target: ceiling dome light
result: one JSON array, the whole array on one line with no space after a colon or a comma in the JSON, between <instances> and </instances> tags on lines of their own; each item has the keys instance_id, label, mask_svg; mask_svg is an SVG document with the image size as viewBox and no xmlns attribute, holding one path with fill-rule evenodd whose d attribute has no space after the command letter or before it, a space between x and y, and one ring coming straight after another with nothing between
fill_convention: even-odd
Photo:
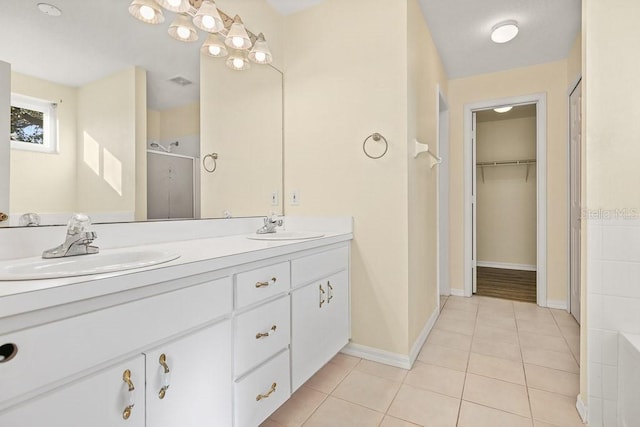
<instances>
[{"instance_id":1,"label":"ceiling dome light","mask_svg":"<svg viewBox=\"0 0 640 427\"><path fill-rule=\"evenodd\" d=\"M514 39L517 35L519 31L518 27L517 22L512 20L513 21L505 21L500 23L496 25L492 28L491 36L491 40L496 43L502 44L510 41Z\"/></svg>"},{"instance_id":2,"label":"ceiling dome light","mask_svg":"<svg viewBox=\"0 0 640 427\"><path fill-rule=\"evenodd\" d=\"M272 61L272 55L268 45L263 34L260 33L255 43L253 48L249 54L249 59L254 62L258 64L270 64Z\"/></svg>"},{"instance_id":3,"label":"ceiling dome light","mask_svg":"<svg viewBox=\"0 0 640 427\"><path fill-rule=\"evenodd\" d=\"M179 13L185 13L189 11L191 7L189 0L155 0L160 6L169 11Z\"/></svg>"},{"instance_id":4,"label":"ceiling dome light","mask_svg":"<svg viewBox=\"0 0 640 427\"><path fill-rule=\"evenodd\" d=\"M205 0L196 14L193 20L194 25L204 31L212 33L217 33L224 29L224 24L222 19L214 2L209 0Z\"/></svg>"},{"instance_id":5,"label":"ceiling dome light","mask_svg":"<svg viewBox=\"0 0 640 427\"><path fill-rule=\"evenodd\" d=\"M45 14L50 16L57 17L61 16L62 14L62 10L57 7L53 5L46 3L38 3L37 6L40 11Z\"/></svg>"},{"instance_id":6,"label":"ceiling dome light","mask_svg":"<svg viewBox=\"0 0 640 427\"><path fill-rule=\"evenodd\" d=\"M178 14L173 21L170 26L168 30L169 34L174 38L180 41L188 42L192 42L198 40L198 35L195 29L192 25L188 15Z\"/></svg>"},{"instance_id":7,"label":"ceiling dome light","mask_svg":"<svg viewBox=\"0 0 640 427\"><path fill-rule=\"evenodd\" d=\"M236 15L229 31L225 40L225 44L230 47L235 49L242 50L247 50L251 48L252 44L248 34L240 17Z\"/></svg>"},{"instance_id":8,"label":"ceiling dome light","mask_svg":"<svg viewBox=\"0 0 640 427\"><path fill-rule=\"evenodd\" d=\"M161 24L165 19L161 9L159 7L153 0L133 0L128 9L130 14L140 21L150 24Z\"/></svg>"},{"instance_id":9,"label":"ceiling dome light","mask_svg":"<svg viewBox=\"0 0 640 427\"><path fill-rule=\"evenodd\" d=\"M494 108L494 111L497 113L505 113L512 110L513 106L506 106L502 107Z\"/></svg>"},{"instance_id":10,"label":"ceiling dome light","mask_svg":"<svg viewBox=\"0 0 640 427\"><path fill-rule=\"evenodd\" d=\"M214 57L225 57L228 53L226 47L222 41L215 35L211 33L201 48L201 52L206 55Z\"/></svg>"}]
</instances>

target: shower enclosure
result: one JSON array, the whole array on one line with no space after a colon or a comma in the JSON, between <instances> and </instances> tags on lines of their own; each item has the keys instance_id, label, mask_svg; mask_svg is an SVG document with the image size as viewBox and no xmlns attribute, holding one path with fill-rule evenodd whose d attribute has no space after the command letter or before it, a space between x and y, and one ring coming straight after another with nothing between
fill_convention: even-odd
<instances>
[{"instance_id":1,"label":"shower enclosure","mask_svg":"<svg viewBox=\"0 0 640 427\"><path fill-rule=\"evenodd\" d=\"M196 205L195 191L196 187L196 161L194 157L187 156L153 150L147 150L147 216L149 220L158 219L195 219Z\"/></svg>"}]
</instances>

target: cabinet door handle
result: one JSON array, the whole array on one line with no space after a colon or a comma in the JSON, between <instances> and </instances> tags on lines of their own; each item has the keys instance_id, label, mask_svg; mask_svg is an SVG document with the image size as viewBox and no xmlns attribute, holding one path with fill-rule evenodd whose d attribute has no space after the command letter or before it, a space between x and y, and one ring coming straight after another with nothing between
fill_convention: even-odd
<instances>
[{"instance_id":1,"label":"cabinet door handle","mask_svg":"<svg viewBox=\"0 0 640 427\"><path fill-rule=\"evenodd\" d=\"M257 282L255 285L256 288L268 287L269 286L276 283L277 279L278 278L274 277L269 281L261 282Z\"/></svg>"},{"instance_id":2,"label":"cabinet door handle","mask_svg":"<svg viewBox=\"0 0 640 427\"><path fill-rule=\"evenodd\" d=\"M319 307L322 308L323 304L326 302L323 296L325 294L325 290L323 288L321 284L319 286Z\"/></svg>"},{"instance_id":3,"label":"cabinet door handle","mask_svg":"<svg viewBox=\"0 0 640 427\"><path fill-rule=\"evenodd\" d=\"M331 285L329 281L327 282L328 290L328 295L327 303L331 303L330 302L333 297L333 287Z\"/></svg>"},{"instance_id":4,"label":"cabinet door handle","mask_svg":"<svg viewBox=\"0 0 640 427\"><path fill-rule=\"evenodd\" d=\"M276 332L277 326L278 325L273 325L270 329L270 331L263 333L257 333L256 335L256 339L260 339L263 338L268 337L274 333Z\"/></svg>"},{"instance_id":5,"label":"cabinet door handle","mask_svg":"<svg viewBox=\"0 0 640 427\"><path fill-rule=\"evenodd\" d=\"M18 348L16 344L12 343L7 343L0 346L0 364L8 362L16 356L18 352Z\"/></svg>"},{"instance_id":6,"label":"cabinet door handle","mask_svg":"<svg viewBox=\"0 0 640 427\"><path fill-rule=\"evenodd\" d=\"M263 399L269 398L271 394L273 394L276 390L277 384L274 382L272 385L270 390L265 394L258 394L256 397L256 401L259 401Z\"/></svg>"},{"instance_id":7,"label":"cabinet door handle","mask_svg":"<svg viewBox=\"0 0 640 427\"><path fill-rule=\"evenodd\" d=\"M3 222L7 220L8 219L8 215L2 212L0 212L0 222Z\"/></svg>"},{"instance_id":8,"label":"cabinet door handle","mask_svg":"<svg viewBox=\"0 0 640 427\"><path fill-rule=\"evenodd\" d=\"M168 365L166 361L166 356L164 353L159 356L159 363L163 369L162 376L162 386L158 394L159 399L164 399L167 391L170 385L170 370Z\"/></svg>"},{"instance_id":9,"label":"cabinet door handle","mask_svg":"<svg viewBox=\"0 0 640 427\"><path fill-rule=\"evenodd\" d=\"M128 389L128 398L127 405L124 410L122 416L124 420L127 420L131 417L132 409L135 405L134 398L134 393L135 388L133 383L131 379L131 371L128 369L124 371L122 378L127 385Z\"/></svg>"}]
</instances>

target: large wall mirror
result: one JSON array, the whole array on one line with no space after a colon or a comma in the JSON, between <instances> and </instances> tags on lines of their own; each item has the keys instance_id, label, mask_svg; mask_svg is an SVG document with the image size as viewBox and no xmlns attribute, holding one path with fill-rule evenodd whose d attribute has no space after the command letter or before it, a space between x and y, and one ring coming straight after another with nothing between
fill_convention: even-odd
<instances>
[{"instance_id":1,"label":"large wall mirror","mask_svg":"<svg viewBox=\"0 0 640 427\"><path fill-rule=\"evenodd\" d=\"M237 71L227 68L225 59L202 55L201 48L209 34L197 29L198 42L181 42L170 37L167 30L177 14L163 9L164 23L153 25L138 21L127 11L132 0L4 0L0 17L0 60L11 65L11 144L2 144L0 156L10 156L10 169L0 166L0 182L9 181L9 195L0 195L7 200L9 219L0 225L18 226L24 213L37 213L44 224L64 224L73 212L87 212L95 222L252 216L283 212L283 85L281 49L282 17L264 0L216 0L219 9L230 16L240 15L249 31L266 35L275 61L270 65L253 64L249 70ZM55 6L58 10L41 5L43 1ZM190 0L196 8L202 0Z\"/></svg>"}]
</instances>

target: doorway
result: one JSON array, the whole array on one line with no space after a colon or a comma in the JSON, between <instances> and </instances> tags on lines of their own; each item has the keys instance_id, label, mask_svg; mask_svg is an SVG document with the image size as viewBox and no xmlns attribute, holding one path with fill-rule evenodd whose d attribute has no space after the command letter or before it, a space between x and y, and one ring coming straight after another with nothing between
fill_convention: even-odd
<instances>
[{"instance_id":1,"label":"doorway","mask_svg":"<svg viewBox=\"0 0 640 427\"><path fill-rule=\"evenodd\" d=\"M475 149L476 153L476 242L477 264L474 293L478 295L536 303L536 287L536 142L536 104L526 104L474 111L476 127Z\"/></svg>"},{"instance_id":2,"label":"doorway","mask_svg":"<svg viewBox=\"0 0 640 427\"><path fill-rule=\"evenodd\" d=\"M478 266L478 182L482 180L482 169L479 170L476 147L478 125L476 113L500 107L532 105L535 107L535 159L505 159L510 162L514 161L535 160L531 162L523 162L502 166L480 165L486 168L493 167L497 169L511 167L523 168L523 180L531 179L535 181L535 289L535 302L542 307L547 307L546 266L546 130L546 94L534 94L524 96L484 101L465 105L465 133L464 145L465 175L465 262L464 288L465 296L470 296L477 291ZM524 264L519 266L523 272L522 266L527 266L532 269L531 264ZM485 168L485 181L488 176ZM528 177L525 167L529 169Z\"/></svg>"},{"instance_id":3,"label":"doorway","mask_svg":"<svg viewBox=\"0 0 640 427\"><path fill-rule=\"evenodd\" d=\"M581 271L580 267L581 249L581 167L582 141L581 128L582 122L581 113L582 85L580 79L570 92L569 99L569 168L570 172L569 185L570 209L570 231L569 258L570 262L569 275L569 290L570 312L576 320L580 324L580 277Z\"/></svg>"}]
</instances>

